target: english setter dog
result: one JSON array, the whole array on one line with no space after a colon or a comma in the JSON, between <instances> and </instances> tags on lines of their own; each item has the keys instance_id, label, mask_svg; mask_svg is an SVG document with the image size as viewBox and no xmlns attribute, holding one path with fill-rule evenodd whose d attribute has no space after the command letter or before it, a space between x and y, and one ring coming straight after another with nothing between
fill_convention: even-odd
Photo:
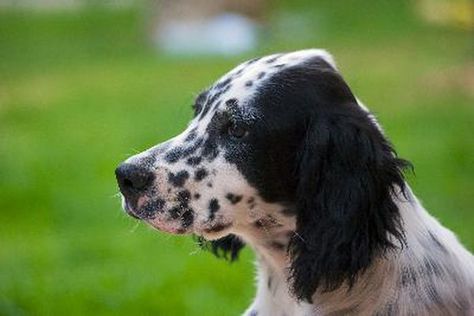
<instances>
[{"instance_id":1,"label":"english setter dog","mask_svg":"<svg viewBox=\"0 0 474 316\"><path fill-rule=\"evenodd\" d=\"M324 50L310 49L249 60L239 65L197 96L194 106L194 117L182 134L128 159L116 169L116 175L123 198L123 206L127 213L146 222L158 230L175 234L194 234L218 256L234 259L245 243L255 251L258 262L258 276L257 295L244 315L474 315L474 257L460 244L455 235L427 213L404 179L403 170L410 163L399 158L374 117L354 95L339 73L332 57Z\"/></svg>"}]
</instances>

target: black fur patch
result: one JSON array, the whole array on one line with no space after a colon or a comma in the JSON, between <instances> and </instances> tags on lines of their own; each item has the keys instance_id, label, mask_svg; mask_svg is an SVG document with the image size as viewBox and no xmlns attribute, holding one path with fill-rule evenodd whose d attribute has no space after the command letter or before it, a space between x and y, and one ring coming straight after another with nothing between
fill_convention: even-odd
<instances>
[{"instance_id":1,"label":"black fur patch","mask_svg":"<svg viewBox=\"0 0 474 316\"><path fill-rule=\"evenodd\" d=\"M242 200L243 196L241 195L236 195L232 193L228 193L226 196L226 199L230 201L232 205L233 203L234 205L238 203Z\"/></svg>"},{"instance_id":2,"label":"black fur patch","mask_svg":"<svg viewBox=\"0 0 474 316\"><path fill-rule=\"evenodd\" d=\"M265 63L269 64L274 62L278 60L278 59L283 55L279 54L275 56L266 60L265 59Z\"/></svg>"},{"instance_id":3,"label":"black fur patch","mask_svg":"<svg viewBox=\"0 0 474 316\"><path fill-rule=\"evenodd\" d=\"M219 203L217 199L214 198L210 200L209 205L209 220L211 220L211 221L215 218L215 214L220 208L220 207Z\"/></svg>"},{"instance_id":4,"label":"black fur patch","mask_svg":"<svg viewBox=\"0 0 474 316\"><path fill-rule=\"evenodd\" d=\"M220 96L229 90L231 86L230 82L229 84L225 85L221 88L215 89L213 90L214 92L207 100L200 114L198 119L199 121L203 119L211 109L216 107L220 102Z\"/></svg>"},{"instance_id":5,"label":"black fur patch","mask_svg":"<svg viewBox=\"0 0 474 316\"><path fill-rule=\"evenodd\" d=\"M218 147L214 139L207 139L203 146L202 155L204 157L209 161L213 161L218 155L219 154Z\"/></svg>"},{"instance_id":6,"label":"black fur patch","mask_svg":"<svg viewBox=\"0 0 474 316\"><path fill-rule=\"evenodd\" d=\"M184 211L181 207L177 206L176 206L172 208L168 211L170 215L170 216L172 219L176 219L180 218L182 214Z\"/></svg>"},{"instance_id":7,"label":"black fur patch","mask_svg":"<svg viewBox=\"0 0 474 316\"><path fill-rule=\"evenodd\" d=\"M392 198L404 191L403 169L410 164L398 158L392 146L376 126L369 115L360 106L342 77L322 58L314 58L302 64L285 68L283 64L274 65L281 70L269 76L261 71L255 80L260 80L253 97L245 101L247 107L255 109L260 118L254 122L245 121L248 136L238 141L229 139L226 133L230 118L217 110L206 129L208 137L201 147L202 158L211 161L221 153L228 163L234 164L239 171L256 190L263 201L288 206L297 219L296 231L288 246L292 260L290 269L293 295L298 299L311 301L312 294L317 290L328 291L335 289L345 282L351 285L362 272L366 270L377 256L404 243L404 235L401 228L399 211ZM244 245L237 237L232 235L227 238L211 243L213 252L234 255ZM227 79L215 85L221 89L212 96L212 102L219 102L223 90L231 87L231 80ZM423 267L426 273L435 275L441 271L431 263ZM190 150L185 148L171 157L185 157ZM202 114L209 110L211 101L207 100ZM232 119L241 124L238 114L232 113ZM210 219L217 210L209 205ZM255 207L255 199L247 201L250 208ZM265 222L254 223L263 227ZM404 282L410 282L410 274Z\"/></svg>"},{"instance_id":8,"label":"black fur patch","mask_svg":"<svg viewBox=\"0 0 474 316\"><path fill-rule=\"evenodd\" d=\"M246 66L250 65L260 60L262 57L259 57L251 59L245 63Z\"/></svg>"},{"instance_id":9,"label":"black fur patch","mask_svg":"<svg viewBox=\"0 0 474 316\"><path fill-rule=\"evenodd\" d=\"M215 87L217 89L222 89L229 85L232 81L232 79L230 78L228 78L223 81L218 83L217 84Z\"/></svg>"},{"instance_id":10,"label":"black fur patch","mask_svg":"<svg viewBox=\"0 0 474 316\"><path fill-rule=\"evenodd\" d=\"M195 173L194 178L196 181L200 181L207 177L208 173L206 169L202 168L199 168Z\"/></svg>"},{"instance_id":11,"label":"black fur patch","mask_svg":"<svg viewBox=\"0 0 474 316\"><path fill-rule=\"evenodd\" d=\"M185 229L186 228L190 226L191 226L194 220L194 211L190 209L188 210L187 210L181 215L182 225Z\"/></svg>"},{"instance_id":12,"label":"black fur patch","mask_svg":"<svg viewBox=\"0 0 474 316\"><path fill-rule=\"evenodd\" d=\"M190 193L188 190L183 190L179 192L178 191L177 198L178 196L178 201L181 207L187 207L189 203L191 194Z\"/></svg>"},{"instance_id":13,"label":"black fur patch","mask_svg":"<svg viewBox=\"0 0 474 316\"><path fill-rule=\"evenodd\" d=\"M208 90L201 92L197 97L193 106L192 107L194 110L194 115L195 117L199 114L202 109L203 105L204 104L206 100L208 95Z\"/></svg>"},{"instance_id":14,"label":"black fur patch","mask_svg":"<svg viewBox=\"0 0 474 316\"><path fill-rule=\"evenodd\" d=\"M245 245L237 236L231 234L227 236L217 240L211 241L207 241L201 237L196 237L199 245L204 249L210 250L215 256L219 258L223 258L232 262L236 260L240 251Z\"/></svg>"},{"instance_id":15,"label":"black fur patch","mask_svg":"<svg viewBox=\"0 0 474 316\"><path fill-rule=\"evenodd\" d=\"M209 228L205 229L205 232L208 233L219 232L232 226L232 224L228 223L230 224L218 224Z\"/></svg>"},{"instance_id":16,"label":"black fur patch","mask_svg":"<svg viewBox=\"0 0 474 316\"><path fill-rule=\"evenodd\" d=\"M193 157L189 157L186 162L188 165L195 166L200 164L202 160L202 158L198 156L191 156Z\"/></svg>"},{"instance_id":17,"label":"black fur patch","mask_svg":"<svg viewBox=\"0 0 474 316\"><path fill-rule=\"evenodd\" d=\"M141 218L145 218L150 219L155 217L157 212L162 212L164 206L166 202L162 199L158 198L148 202L142 207L137 215Z\"/></svg>"},{"instance_id":18,"label":"black fur patch","mask_svg":"<svg viewBox=\"0 0 474 316\"><path fill-rule=\"evenodd\" d=\"M202 143L203 142L202 138L197 138L195 142L185 147L176 147L169 150L165 155L165 160L169 163L174 163L181 159L193 154Z\"/></svg>"},{"instance_id":19,"label":"black fur patch","mask_svg":"<svg viewBox=\"0 0 474 316\"><path fill-rule=\"evenodd\" d=\"M233 98L226 100L225 104L229 107L234 107L238 105L238 100L234 98Z\"/></svg>"},{"instance_id":20,"label":"black fur patch","mask_svg":"<svg viewBox=\"0 0 474 316\"><path fill-rule=\"evenodd\" d=\"M240 69L232 75L232 78L239 78L243 72L246 67L243 67Z\"/></svg>"},{"instance_id":21,"label":"black fur patch","mask_svg":"<svg viewBox=\"0 0 474 316\"><path fill-rule=\"evenodd\" d=\"M188 207L190 199L191 193L187 190L183 190L177 193L177 197L178 205L173 207L169 210L170 218L175 219L181 218L182 223L183 227L187 227L191 225L194 219L194 211Z\"/></svg>"},{"instance_id":22,"label":"black fur patch","mask_svg":"<svg viewBox=\"0 0 474 316\"><path fill-rule=\"evenodd\" d=\"M186 137L184 141L187 142L194 140L196 137L197 136L196 129L194 129L189 132L189 133Z\"/></svg>"},{"instance_id":23,"label":"black fur patch","mask_svg":"<svg viewBox=\"0 0 474 316\"><path fill-rule=\"evenodd\" d=\"M178 161L181 158L182 154L182 148L180 147L178 147L171 150L166 154L165 159L168 163L174 163Z\"/></svg>"},{"instance_id":24,"label":"black fur patch","mask_svg":"<svg viewBox=\"0 0 474 316\"><path fill-rule=\"evenodd\" d=\"M248 136L236 146L221 143L225 158L229 163L233 163L251 185L256 188L264 201L293 206L297 217L297 237L290 240L292 288L296 298L310 300L313 293L318 289L329 291L338 288L345 280L351 285L360 273L368 267L376 256L404 242L404 235L401 229L399 211L391 196L404 190L403 170L409 163L398 158L391 145L373 122L368 113L361 109L349 88L340 75L322 58L314 58L304 63L281 70L265 80L257 89L253 99L247 102L247 106L256 108L262 119L247 127ZM260 73L257 78L263 78L266 73ZM389 236L395 237L395 245Z\"/></svg>"},{"instance_id":25,"label":"black fur patch","mask_svg":"<svg viewBox=\"0 0 474 316\"><path fill-rule=\"evenodd\" d=\"M168 179L170 183L174 186L178 187L182 187L187 179L189 178L189 174L187 171L183 170L181 172L180 170L177 174L171 173L168 174Z\"/></svg>"}]
</instances>

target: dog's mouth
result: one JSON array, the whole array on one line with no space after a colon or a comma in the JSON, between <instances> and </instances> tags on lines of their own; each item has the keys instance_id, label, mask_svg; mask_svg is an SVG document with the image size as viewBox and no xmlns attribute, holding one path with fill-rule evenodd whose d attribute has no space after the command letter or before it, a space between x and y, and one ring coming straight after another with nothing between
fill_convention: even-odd
<instances>
[{"instance_id":1,"label":"dog's mouth","mask_svg":"<svg viewBox=\"0 0 474 316\"><path fill-rule=\"evenodd\" d=\"M159 199L153 199L146 201L140 199L134 203L123 197L122 204L123 208L128 215L138 220L144 221L153 228L166 233L175 234L194 234L205 237L207 239L216 239L224 236L230 233L230 229L232 226L232 222L220 217L213 220L200 220L196 211L187 205L178 204L172 207L166 207L166 201Z\"/></svg>"},{"instance_id":2,"label":"dog's mouth","mask_svg":"<svg viewBox=\"0 0 474 316\"><path fill-rule=\"evenodd\" d=\"M153 210L152 208L147 205L138 206L138 201L132 201L124 197L122 197L122 207L128 215L136 219L141 220L146 220L154 218L156 216L157 210Z\"/></svg>"},{"instance_id":3,"label":"dog's mouth","mask_svg":"<svg viewBox=\"0 0 474 316\"><path fill-rule=\"evenodd\" d=\"M133 208L130 204L131 204L127 199L122 196L122 207L125 212L130 216L136 219L141 220L142 218L136 214Z\"/></svg>"},{"instance_id":4,"label":"dog's mouth","mask_svg":"<svg viewBox=\"0 0 474 316\"><path fill-rule=\"evenodd\" d=\"M192 227L184 227L179 223L167 221L161 221L154 219L146 219L145 221L148 225L157 230L168 233L177 235L184 234L192 234L193 232Z\"/></svg>"},{"instance_id":5,"label":"dog's mouth","mask_svg":"<svg viewBox=\"0 0 474 316\"><path fill-rule=\"evenodd\" d=\"M155 229L165 232L175 234L183 234L192 232L192 225L194 213L191 209L181 206L177 206L170 209L165 209L166 202L161 199L147 199L141 198L136 201L130 201L126 198L123 198L122 202L122 206L126 213L135 219L140 220L145 222Z\"/></svg>"}]
</instances>

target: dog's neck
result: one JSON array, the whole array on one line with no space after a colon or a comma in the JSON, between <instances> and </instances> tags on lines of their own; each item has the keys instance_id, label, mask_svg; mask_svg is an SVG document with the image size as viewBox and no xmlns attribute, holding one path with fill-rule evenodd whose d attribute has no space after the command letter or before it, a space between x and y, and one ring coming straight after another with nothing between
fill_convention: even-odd
<instances>
[{"instance_id":1,"label":"dog's neck","mask_svg":"<svg viewBox=\"0 0 474 316\"><path fill-rule=\"evenodd\" d=\"M244 225L238 234L255 251L258 262L257 271L258 275L257 294L254 301L244 315L299 315L308 313L302 313L301 310L305 304L298 303L291 293L288 282L290 259L287 251L290 240L295 236L296 222L296 217L276 213L270 209L260 212L273 215L269 219L264 216L262 221L257 221L251 220L252 225Z\"/></svg>"},{"instance_id":2,"label":"dog's neck","mask_svg":"<svg viewBox=\"0 0 474 316\"><path fill-rule=\"evenodd\" d=\"M333 291L323 293L318 291L313 295L313 305L297 301L291 293L289 267L291 262L287 250L290 238L298 238L295 232L295 217L278 222L281 225L243 232L240 236L255 250L259 265L258 269L259 279L256 299L247 312L256 311L263 315L272 314L277 311L293 315L312 315L338 313L342 314L387 312L403 310L403 306L396 304L401 302L419 304L422 299L429 300L431 296L439 295L448 288L441 281L445 267L450 265L443 260L448 260L447 245L456 244L455 237L427 213L408 188L408 199L397 199L407 244L404 248L394 250L379 256L373 262L358 278L350 289L346 284ZM424 291L419 297L410 297L409 293L414 290ZM406 283L405 290L394 293L395 289L400 288L400 283ZM423 286L429 286L433 294L423 290ZM432 251L438 251L437 256L433 255ZM433 234L441 235L434 239ZM436 263L433 259L442 260ZM431 233L430 228L437 231Z\"/></svg>"}]
</instances>

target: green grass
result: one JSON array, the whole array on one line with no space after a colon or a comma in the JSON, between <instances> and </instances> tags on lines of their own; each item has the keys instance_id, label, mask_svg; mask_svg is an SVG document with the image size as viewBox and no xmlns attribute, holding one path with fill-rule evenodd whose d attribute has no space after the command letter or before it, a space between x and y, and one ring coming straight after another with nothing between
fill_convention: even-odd
<instances>
[{"instance_id":1,"label":"green grass","mask_svg":"<svg viewBox=\"0 0 474 316\"><path fill-rule=\"evenodd\" d=\"M194 58L180 59L157 55L147 46L143 33L145 25L141 11L110 11L88 10L74 13L42 14L27 12L0 12L0 314L12 315L33 314L87 314L235 315L244 310L253 297L253 256L247 248L238 264L229 265L199 250L190 238L165 235L138 224L121 213L113 171L116 164L128 156L179 133L191 116L190 105L195 94L247 55L231 58ZM276 14L289 11L307 18L310 33L288 39L283 30L276 30L255 54L309 47L327 47L336 56L342 71L355 92L378 116L401 156L415 163L416 176L409 175L411 185L430 211L457 234L467 247L474 250L473 178L474 174L473 99L454 79L466 66L472 53L467 32L425 26L414 17L408 2L382 1L364 7L364 2L352 0L347 2L322 1L317 7L309 7L306 1L278 1Z\"/></svg>"}]
</instances>

